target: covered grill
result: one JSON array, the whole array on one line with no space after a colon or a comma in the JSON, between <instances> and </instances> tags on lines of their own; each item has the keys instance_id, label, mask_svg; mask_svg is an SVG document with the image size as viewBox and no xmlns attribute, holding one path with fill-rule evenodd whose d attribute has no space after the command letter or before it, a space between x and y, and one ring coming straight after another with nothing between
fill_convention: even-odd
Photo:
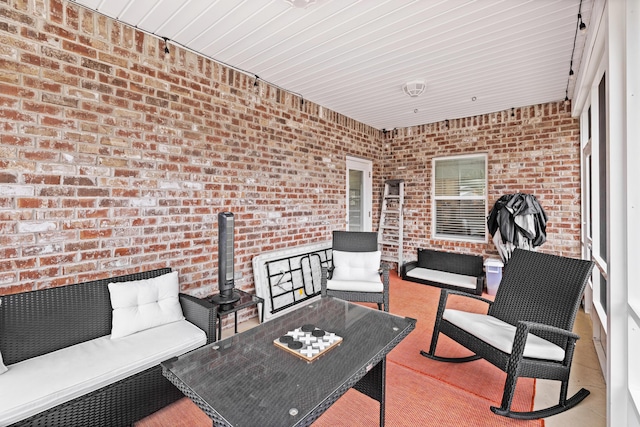
<instances>
[{"instance_id":1,"label":"covered grill","mask_svg":"<svg viewBox=\"0 0 640 427\"><path fill-rule=\"evenodd\" d=\"M505 263L509 260L514 249L518 248L531 250L543 244L546 240L546 230L547 216L535 196L521 193L502 195L495 203L487 218L487 225L496 247L502 259Z\"/></svg>"}]
</instances>

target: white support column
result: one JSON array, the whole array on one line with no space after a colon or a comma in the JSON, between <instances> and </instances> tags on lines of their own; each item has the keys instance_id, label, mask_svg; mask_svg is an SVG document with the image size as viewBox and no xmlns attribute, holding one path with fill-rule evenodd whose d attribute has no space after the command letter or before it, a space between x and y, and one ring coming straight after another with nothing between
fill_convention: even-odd
<instances>
[{"instance_id":1,"label":"white support column","mask_svg":"<svg viewBox=\"0 0 640 427\"><path fill-rule=\"evenodd\" d=\"M640 396L640 370L635 366L640 355L640 347L637 343L640 338L638 315L640 311L638 273L635 268L640 257L638 246L640 240L638 183L640 179L637 162L640 155L638 148L638 132L640 112L638 108L638 82L640 70L638 66L639 35L638 0L611 0L607 3L608 49L608 112L609 128L608 132L609 184L608 194L609 222L609 278L608 295L607 408L608 426L640 426L638 408Z\"/></svg>"},{"instance_id":2,"label":"white support column","mask_svg":"<svg viewBox=\"0 0 640 427\"><path fill-rule=\"evenodd\" d=\"M626 115L626 127L625 144L626 154L627 238L627 262L626 266L627 286L627 344L628 348L627 357L628 392L627 421L627 426L640 426L640 367L638 363L640 356L640 279L638 275L637 262L640 258L640 189L636 186L640 179L640 169L637 164L640 157L640 72L640 0L627 0L625 14L626 21L625 30L626 85L625 89Z\"/></svg>"}]
</instances>

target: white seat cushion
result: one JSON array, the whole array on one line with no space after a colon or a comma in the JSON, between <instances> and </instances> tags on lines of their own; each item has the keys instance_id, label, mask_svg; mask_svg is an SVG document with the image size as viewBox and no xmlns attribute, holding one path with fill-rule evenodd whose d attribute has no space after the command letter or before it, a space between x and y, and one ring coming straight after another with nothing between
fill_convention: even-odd
<instances>
[{"instance_id":1,"label":"white seat cushion","mask_svg":"<svg viewBox=\"0 0 640 427\"><path fill-rule=\"evenodd\" d=\"M116 339L139 331L184 319L178 297L179 289L178 272L173 272L156 277L135 281L112 283L108 284L113 312L111 338Z\"/></svg>"},{"instance_id":2,"label":"white seat cushion","mask_svg":"<svg viewBox=\"0 0 640 427\"><path fill-rule=\"evenodd\" d=\"M0 426L5 426L28 417L157 365L161 362L195 349L206 343L206 333L188 321L184 320L149 329L112 341L109 335L7 366L9 370L0 376Z\"/></svg>"},{"instance_id":3,"label":"white seat cushion","mask_svg":"<svg viewBox=\"0 0 640 427\"><path fill-rule=\"evenodd\" d=\"M415 278L464 288L475 289L477 284L477 278L473 276L469 276L436 270L429 269L418 267L407 272L407 276Z\"/></svg>"},{"instance_id":4,"label":"white seat cushion","mask_svg":"<svg viewBox=\"0 0 640 427\"><path fill-rule=\"evenodd\" d=\"M443 318L458 327L496 348L510 355L516 331L516 327L491 316L484 314L472 313L451 309L444 309ZM527 338L523 355L525 357L546 360L560 361L564 360L565 353L563 349L557 345L535 335L530 333Z\"/></svg>"},{"instance_id":5,"label":"white seat cushion","mask_svg":"<svg viewBox=\"0 0 640 427\"><path fill-rule=\"evenodd\" d=\"M376 292L381 293L384 289L382 281L379 279L376 281L368 281L346 280L327 280L327 289L331 290L340 291L367 292Z\"/></svg>"}]
</instances>

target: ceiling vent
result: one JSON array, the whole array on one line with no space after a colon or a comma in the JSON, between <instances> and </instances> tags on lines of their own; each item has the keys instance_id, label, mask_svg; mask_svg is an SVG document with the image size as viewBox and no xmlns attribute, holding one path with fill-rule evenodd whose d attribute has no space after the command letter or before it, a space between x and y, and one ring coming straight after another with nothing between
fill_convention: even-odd
<instances>
[{"instance_id":1,"label":"ceiling vent","mask_svg":"<svg viewBox=\"0 0 640 427\"><path fill-rule=\"evenodd\" d=\"M421 95L425 91L426 87L426 83L422 80L416 80L405 83L403 86L403 92L411 97L417 97Z\"/></svg>"}]
</instances>

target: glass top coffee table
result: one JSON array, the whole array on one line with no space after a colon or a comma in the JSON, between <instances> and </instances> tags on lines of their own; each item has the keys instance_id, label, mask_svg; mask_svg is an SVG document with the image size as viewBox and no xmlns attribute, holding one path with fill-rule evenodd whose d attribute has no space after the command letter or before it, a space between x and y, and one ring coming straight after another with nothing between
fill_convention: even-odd
<instances>
[{"instance_id":1,"label":"glass top coffee table","mask_svg":"<svg viewBox=\"0 0 640 427\"><path fill-rule=\"evenodd\" d=\"M198 349L162 364L163 374L212 419L215 426L306 426L311 424L341 396L352 387L380 402L380 424L384 425L385 356L414 329L416 321L329 297L317 301L241 333ZM283 336L300 330L303 326L340 337L340 342L310 362L275 343ZM354 408L353 416L358 417L358 410Z\"/></svg>"}]
</instances>

